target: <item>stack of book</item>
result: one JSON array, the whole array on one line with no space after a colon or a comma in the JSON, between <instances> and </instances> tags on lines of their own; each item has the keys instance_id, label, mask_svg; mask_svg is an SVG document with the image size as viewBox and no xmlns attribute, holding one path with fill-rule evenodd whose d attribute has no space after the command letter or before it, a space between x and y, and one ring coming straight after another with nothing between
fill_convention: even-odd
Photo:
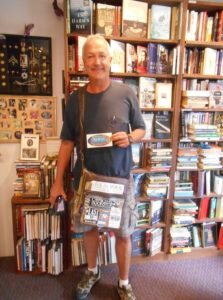
<instances>
[{"instance_id":1,"label":"stack of book","mask_svg":"<svg viewBox=\"0 0 223 300\"><path fill-rule=\"evenodd\" d=\"M188 225L194 223L196 214L197 214L198 207L194 201L190 199L175 199L173 202L173 213L172 220L174 224L179 224Z\"/></svg>"},{"instance_id":2,"label":"stack of book","mask_svg":"<svg viewBox=\"0 0 223 300\"><path fill-rule=\"evenodd\" d=\"M218 169L222 168L222 162L223 154L222 147L218 145L212 144L201 144L198 149L199 158L198 161L198 165L199 169L203 170L206 169Z\"/></svg>"},{"instance_id":3,"label":"stack of book","mask_svg":"<svg viewBox=\"0 0 223 300\"><path fill-rule=\"evenodd\" d=\"M191 240L191 234L187 227L173 227L173 225L170 229L171 242L170 251L171 254L184 253L191 252L191 246L190 248Z\"/></svg>"},{"instance_id":4,"label":"stack of book","mask_svg":"<svg viewBox=\"0 0 223 300\"><path fill-rule=\"evenodd\" d=\"M41 168L41 162L39 161L27 161L17 160L16 162L15 160L16 174L17 176L14 182L14 192L15 196L22 197L43 197L42 183L43 181L43 174Z\"/></svg>"},{"instance_id":5,"label":"stack of book","mask_svg":"<svg viewBox=\"0 0 223 300\"><path fill-rule=\"evenodd\" d=\"M177 181L176 183L175 181L175 186L174 197L192 197L194 193L193 188L193 183L188 181Z\"/></svg>"},{"instance_id":6,"label":"stack of book","mask_svg":"<svg viewBox=\"0 0 223 300\"><path fill-rule=\"evenodd\" d=\"M189 147L191 148L184 147L186 148L183 147L179 148L178 149L177 167L177 169L184 169L197 170L198 155L196 147Z\"/></svg>"},{"instance_id":7,"label":"stack of book","mask_svg":"<svg viewBox=\"0 0 223 300\"><path fill-rule=\"evenodd\" d=\"M189 109L198 108L207 108L209 105L209 100L210 92L207 90L183 90L182 93L182 102L181 104L182 108L191 108Z\"/></svg>"},{"instance_id":8,"label":"stack of book","mask_svg":"<svg viewBox=\"0 0 223 300\"><path fill-rule=\"evenodd\" d=\"M149 148L147 154L148 152L148 157L147 161L150 171L166 171L170 170L172 163L172 149L168 148L164 148L154 149Z\"/></svg>"},{"instance_id":9,"label":"stack of book","mask_svg":"<svg viewBox=\"0 0 223 300\"><path fill-rule=\"evenodd\" d=\"M161 173L158 173L154 174L145 174L142 184L142 194L147 197L158 198L163 198L167 197L169 184L169 177L167 174Z\"/></svg>"},{"instance_id":10,"label":"stack of book","mask_svg":"<svg viewBox=\"0 0 223 300\"><path fill-rule=\"evenodd\" d=\"M216 141L220 140L220 135L217 125L211 124L188 124L188 138L193 141L202 141L206 140L211 141Z\"/></svg>"}]
</instances>

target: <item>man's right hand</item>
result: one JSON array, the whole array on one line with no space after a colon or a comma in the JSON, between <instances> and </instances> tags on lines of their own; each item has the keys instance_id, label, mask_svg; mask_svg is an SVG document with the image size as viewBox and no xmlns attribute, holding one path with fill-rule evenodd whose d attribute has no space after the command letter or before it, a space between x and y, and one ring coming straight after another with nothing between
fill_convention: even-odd
<instances>
[{"instance_id":1,"label":"man's right hand","mask_svg":"<svg viewBox=\"0 0 223 300\"><path fill-rule=\"evenodd\" d=\"M58 184L55 181L51 188L50 193L50 198L49 200L52 205L54 205L56 200L58 196L62 196L67 202L67 197L65 191L64 193L64 189L62 185Z\"/></svg>"}]
</instances>

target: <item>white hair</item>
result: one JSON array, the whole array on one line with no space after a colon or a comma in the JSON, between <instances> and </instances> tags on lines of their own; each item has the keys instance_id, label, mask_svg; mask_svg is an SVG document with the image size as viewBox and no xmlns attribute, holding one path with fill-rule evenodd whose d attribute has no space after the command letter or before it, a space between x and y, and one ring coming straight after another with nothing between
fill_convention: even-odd
<instances>
[{"instance_id":1,"label":"white hair","mask_svg":"<svg viewBox=\"0 0 223 300\"><path fill-rule=\"evenodd\" d=\"M110 46L108 42L104 37L105 36L103 36L99 34L91 34L93 35L89 35L86 40L82 48L82 57L84 57L84 55L87 44L93 40L96 40L97 39L102 41L105 45L109 54L109 56L112 56L112 52Z\"/></svg>"}]
</instances>

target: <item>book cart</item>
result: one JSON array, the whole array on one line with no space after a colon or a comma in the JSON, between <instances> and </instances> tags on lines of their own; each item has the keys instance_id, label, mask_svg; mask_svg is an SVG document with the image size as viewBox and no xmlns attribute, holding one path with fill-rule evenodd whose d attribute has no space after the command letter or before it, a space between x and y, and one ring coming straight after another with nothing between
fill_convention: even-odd
<instances>
[{"instance_id":1,"label":"book cart","mask_svg":"<svg viewBox=\"0 0 223 300\"><path fill-rule=\"evenodd\" d=\"M92 29L75 27L71 20L75 6L74 1L64 1L65 23L65 64L64 83L66 100L71 92L87 82L87 76L80 58L82 45L89 33L103 33L114 49L115 57L119 56L120 60L113 59L111 70L111 78L129 84L137 94L147 129L145 137L141 144L133 145L133 153L134 165L132 171L135 181L135 192L138 203L138 210L140 217L132 240L134 260L143 262L142 256L148 255L145 259L170 259L210 255L223 255L217 246L220 241L223 212L220 199L215 204L219 202L218 217L215 210L210 213L211 198L221 199L222 191L214 190L214 179L222 176L222 164L220 158L218 167L202 167L202 154L197 153L194 158L188 159L191 164L186 167L185 163L186 157L180 158L180 153L186 149L195 147L197 151L202 151L201 145L217 145L221 147L222 133L219 129L222 123L216 128L215 113L223 111L223 106L210 104L210 83L215 83L219 80L223 80L222 63L223 39L222 41L223 4L216 2L209 2L180 0L152 0L150 1L135 1L135 15L140 14L145 7L148 12L146 24L146 35L142 31L142 23L137 35L130 32L134 22L131 18L131 5L127 6L126 1L107 1L113 8L113 12L109 12L109 17L103 17L105 9L103 1L91 1L94 17L90 17ZM204 136L194 137L194 133L189 137L192 121L197 117L197 124L201 124L197 115L189 116L194 113L202 113L213 122L209 126L211 134L215 131L216 137ZM161 16L169 16L169 32L160 29L166 28L154 17L158 12ZM139 51L147 51L147 67L140 67L139 62ZM209 65L214 60L209 57L215 54L218 58L219 68L210 74ZM100 22L101 18L110 25L111 16L115 17L111 31L102 30ZM207 83L206 92L199 92L193 85L196 79L199 85L203 80ZM157 233L159 246L151 248L151 235L155 238ZM73 265L78 265L86 261L82 253ZM82 243L80 234L74 235L75 244ZM200 26L206 32L201 34L192 31ZM206 215L204 215L203 208L204 197L209 199L206 203ZM200 59L200 71L194 67L195 59L198 64ZM196 242L195 230L199 233L200 242ZM197 103L200 98L205 101L200 107ZM190 101L194 101L198 106L190 107ZM130 59L129 55L132 50L134 54ZM212 240L208 240L206 236L212 236ZM194 12L197 12L197 17L193 17ZM206 60L206 68L202 67ZM201 187L203 175L203 191ZM200 15L202 11L206 17ZM207 21L209 16L211 25ZM198 194L198 184L200 189Z\"/></svg>"}]
</instances>

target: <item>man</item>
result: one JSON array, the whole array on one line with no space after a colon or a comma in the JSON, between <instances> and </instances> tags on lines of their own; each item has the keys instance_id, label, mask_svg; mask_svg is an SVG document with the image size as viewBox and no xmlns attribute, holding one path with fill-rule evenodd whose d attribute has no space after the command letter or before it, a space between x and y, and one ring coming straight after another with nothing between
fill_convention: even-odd
<instances>
[{"instance_id":1,"label":"man","mask_svg":"<svg viewBox=\"0 0 223 300\"><path fill-rule=\"evenodd\" d=\"M139 142L143 137L145 133L145 126L138 105L136 97L130 88L123 84L112 82L109 75L112 58L109 45L105 39L97 34L88 37L83 47L83 60L85 68L89 78L89 82L86 87L85 96L85 105L84 124L85 134L96 133L112 132L113 147L85 149L84 155L86 168L91 171L103 175L129 178L132 159L130 142ZM51 203L54 203L57 196L60 195L66 197L63 187L63 175L71 154L75 144L77 148L79 154L79 143L80 139L78 105L78 92L74 92L71 96L66 107L64 122L61 134L62 141L59 153L57 169L57 176L54 184L51 190ZM93 286L101 277L100 269L97 265L97 254L99 242L98 232L97 228L86 225L81 225L84 229L84 243L88 265L88 269L85 273L83 278L78 285L76 291L76 299L86 299ZM136 299L133 293L131 286L128 281L131 255L131 242L130 235L134 229L134 223L130 228L121 228L115 231L116 237L116 250L119 272L119 280L117 289L121 299ZM124 205L123 211L127 211L122 223L130 223L133 194L129 195L130 202ZM79 181L81 174L81 161L79 156L74 169L75 189L78 188ZM132 130L129 135L129 126Z\"/></svg>"}]
</instances>

